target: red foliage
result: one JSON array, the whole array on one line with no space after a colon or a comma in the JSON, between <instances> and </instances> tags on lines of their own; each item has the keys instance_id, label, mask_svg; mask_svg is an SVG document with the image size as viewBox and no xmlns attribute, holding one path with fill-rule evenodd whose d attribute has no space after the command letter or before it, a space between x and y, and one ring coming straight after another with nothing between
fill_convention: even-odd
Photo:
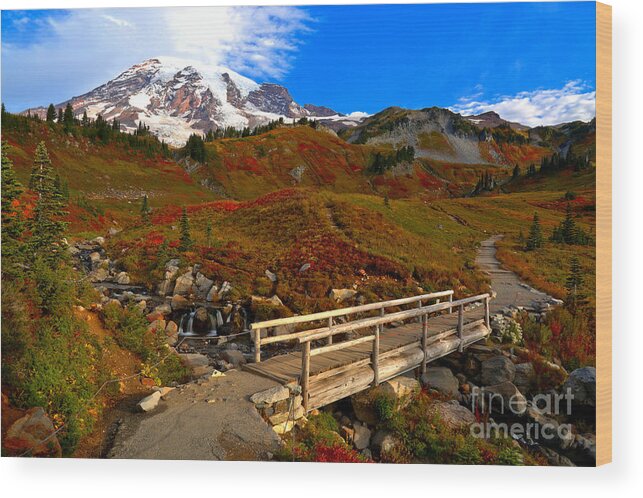
<instances>
[{"instance_id":1,"label":"red foliage","mask_svg":"<svg viewBox=\"0 0 643 498\"><path fill-rule=\"evenodd\" d=\"M327 445L323 443L317 443L312 450L299 447L294 449L294 453L297 460L325 463L373 463L373 460L366 458L353 449L338 444L332 445Z\"/></svg>"}]
</instances>

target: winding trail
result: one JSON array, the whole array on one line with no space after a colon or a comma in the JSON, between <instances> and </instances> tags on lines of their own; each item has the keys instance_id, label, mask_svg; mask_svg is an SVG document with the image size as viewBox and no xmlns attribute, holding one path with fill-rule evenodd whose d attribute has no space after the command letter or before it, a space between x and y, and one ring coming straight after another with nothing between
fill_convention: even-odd
<instances>
[{"instance_id":1,"label":"winding trail","mask_svg":"<svg viewBox=\"0 0 643 498\"><path fill-rule=\"evenodd\" d=\"M524 282L513 272L504 268L496 256L496 242L501 239L503 235L495 235L481 243L476 259L476 263L481 270L489 274L491 281L492 290L496 292L496 298L491 300L490 305L491 313L499 312L507 306L521 306L527 309L537 309L544 304L552 302L553 298L547 294L533 288Z\"/></svg>"}]
</instances>

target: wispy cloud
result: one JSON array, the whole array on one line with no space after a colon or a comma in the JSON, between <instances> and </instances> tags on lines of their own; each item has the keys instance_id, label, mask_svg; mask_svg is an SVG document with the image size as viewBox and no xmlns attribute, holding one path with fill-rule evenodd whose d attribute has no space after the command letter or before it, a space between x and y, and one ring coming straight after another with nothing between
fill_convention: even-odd
<instances>
[{"instance_id":1,"label":"wispy cloud","mask_svg":"<svg viewBox=\"0 0 643 498\"><path fill-rule=\"evenodd\" d=\"M580 81L570 81L561 88L557 89L542 89L531 91L521 92L513 96L504 96L492 101L481 101L471 97L462 98L457 104L452 106L451 110L466 115L472 115L495 110L502 118L530 126L551 125L577 120L587 121L592 119L595 115L595 92Z\"/></svg>"},{"instance_id":2,"label":"wispy cloud","mask_svg":"<svg viewBox=\"0 0 643 498\"><path fill-rule=\"evenodd\" d=\"M260 80L280 79L289 71L296 53L313 21L304 9L293 7L183 7L151 9L78 9L51 16L45 11L24 11L21 15L3 18L13 24L15 36L8 29L2 34L3 96L12 101L25 103L36 96L47 95L47 99L56 102L87 91L135 63L147 58L164 55L179 57L227 66L241 73ZM28 36L18 36L17 30L32 21L37 22L39 29Z\"/></svg>"}]
</instances>

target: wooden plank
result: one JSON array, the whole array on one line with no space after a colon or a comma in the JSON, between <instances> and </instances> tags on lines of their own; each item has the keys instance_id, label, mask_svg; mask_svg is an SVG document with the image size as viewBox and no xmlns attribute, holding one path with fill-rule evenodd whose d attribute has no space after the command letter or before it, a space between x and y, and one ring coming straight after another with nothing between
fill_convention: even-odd
<instances>
[{"instance_id":1,"label":"wooden plank","mask_svg":"<svg viewBox=\"0 0 643 498\"><path fill-rule=\"evenodd\" d=\"M367 342L375 341L375 335L365 336L360 338L323 347L314 349L309 353L313 356L315 356L331 352L336 351ZM310 345L310 341L303 344L307 344ZM311 348L308 346L309 350Z\"/></svg>"},{"instance_id":2,"label":"wooden plank","mask_svg":"<svg viewBox=\"0 0 643 498\"><path fill-rule=\"evenodd\" d=\"M283 325L302 323L323 320L328 318L376 310L383 308L400 306L418 301L426 300L453 295L453 290L447 290L427 294L393 300L378 302L354 307L344 308L311 314L283 318L259 322L251 324L251 329L262 328L270 328Z\"/></svg>"}]
</instances>

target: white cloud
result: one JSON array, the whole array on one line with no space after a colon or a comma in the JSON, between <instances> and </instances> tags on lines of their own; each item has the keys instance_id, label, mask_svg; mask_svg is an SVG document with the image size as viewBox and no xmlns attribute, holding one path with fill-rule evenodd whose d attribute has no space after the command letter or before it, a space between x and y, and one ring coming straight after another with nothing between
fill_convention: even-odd
<instances>
[{"instance_id":1,"label":"white cloud","mask_svg":"<svg viewBox=\"0 0 643 498\"><path fill-rule=\"evenodd\" d=\"M494 111L507 120L521 123L529 126L548 125L553 125L576 120L589 121L595 116L595 92L579 81L570 81L561 89L543 89L527 92L521 92L514 96L504 96L493 102L478 101L471 98L460 99L459 103L451 107L453 111L465 115L473 115L490 111Z\"/></svg>"},{"instance_id":2,"label":"white cloud","mask_svg":"<svg viewBox=\"0 0 643 498\"><path fill-rule=\"evenodd\" d=\"M48 18L34 18L40 27L29 44L13 43L5 37L2 48L3 97L10 105L9 110L21 110L28 106L61 101L88 91L136 63L148 58L162 55L186 58L227 66L236 71L262 81L279 79L287 73L304 35L313 21L304 9L293 7L182 7L178 8L89 9L69 10L68 15Z\"/></svg>"}]
</instances>

